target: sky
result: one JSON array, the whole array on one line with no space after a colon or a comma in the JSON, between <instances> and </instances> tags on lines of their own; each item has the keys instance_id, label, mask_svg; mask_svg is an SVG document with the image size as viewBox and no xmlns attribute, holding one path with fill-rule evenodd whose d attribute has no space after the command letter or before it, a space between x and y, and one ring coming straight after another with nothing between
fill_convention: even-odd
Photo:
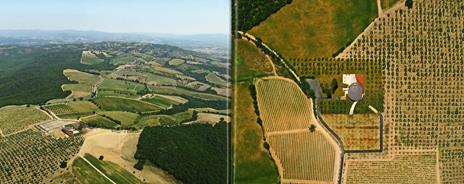
<instances>
[{"instance_id":1,"label":"sky","mask_svg":"<svg viewBox=\"0 0 464 184\"><path fill-rule=\"evenodd\" d=\"M158 33L181 34L228 34L230 29L230 0L0 0L0 29L29 29L52 30L86 30L125 33Z\"/></svg>"}]
</instances>

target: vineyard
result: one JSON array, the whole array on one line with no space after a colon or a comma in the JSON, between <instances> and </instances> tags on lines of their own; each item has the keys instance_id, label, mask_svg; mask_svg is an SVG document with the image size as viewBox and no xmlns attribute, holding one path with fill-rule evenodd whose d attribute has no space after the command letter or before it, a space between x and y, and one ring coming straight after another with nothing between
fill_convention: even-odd
<instances>
[{"instance_id":1,"label":"vineyard","mask_svg":"<svg viewBox=\"0 0 464 184\"><path fill-rule=\"evenodd\" d=\"M5 135L13 133L24 129L31 125L50 119L47 115L36 108L31 106L32 107L22 106L8 106L0 108L0 129L3 133Z\"/></svg>"},{"instance_id":2,"label":"vineyard","mask_svg":"<svg viewBox=\"0 0 464 184\"><path fill-rule=\"evenodd\" d=\"M311 101L307 100L306 96L302 92L297 85L285 79L279 78L281 79L262 79L256 83L257 100L259 105L260 116L262 119L265 132L281 131L297 129L304 129L308 128L311 122L315 121L314 116L309 116L313 114Z\"/></svg>"},{"instance_id":3,"label":"vineyard","mask_svg":"<svg viewBox=\"0 0 464 184\"><path fill-rule=\"evenodd\" d=\"M89 115L98 110L97 106L91 102L87 101L72 101L62 104L56 104L44 106L44 108L49 110L53 112L53 113L61 118L70 119L75 119L78 117Z\"/></svg>"},{"instance_id":4,"label":"vineyard","mask_svg":"<svg viewBox=\"0 0 464 184\"><path fill-rule=\"evenodd\" d=\"M409 155L398 155L392 160L353 160L347 161L346 172L347 174L345 183L370 184L375 183L396 184L400 183L402 184L425 183L430 184L437 183L437 169L436 171L437 158L435 154L423 155L418 155L413 154Z\"/></svg>"},{"instance_id":5,"label":"vineyard","mask_svg":"<svg viewBox=\"0 0 464 184\"><path fill-rule=\"evenodd\" d=\"M271 148L273 148L283 167L283 179L289 179L319 181L332 182L334 179L334 174L336 170L336 151L329 141L319 131L313 132L308 131L303 133L286 134L270 136L269 141Z\"/></svg>"},{"instance_id":6,"label":"vineyard","mask_svg":"<svg viewBox=\"0 0 464 184\"><path fill-rule=\"evenodd\" d=\"M77 137L61 139L56 139L48 136L44 136L40 133L32 130L28 130L2 138L0 138L0 169L0 179L1 183L9 184L24 183L40 183L52 176L55 172L59 170L61 161L67 161L76 154L83 142L82 137L77 136Z\"/></svg>"},{"instance_id":7,"label":"vineyard","mask_svg":"<svg viewBox=\"0 0 464 184\"><path fill-rule=\"evenodd\" d=\"M341 114L322 114L325 121L330 127L342 140L345 150L376 150L380 149L380 140L379 119L379 115L373 114L357 114L353 115Z\"/></svg>"},{"instance_id":8,"label":"vineyard","mask_svg":"<svg viewBox=\"0 0 464 184\"><path fill-rule=\"evenodd\" d=\"M308 99L295 82L289 79L278 77L267 77L269 78L259 79L256 83L256 94L259 110L259 114L261 119L265 137L269 142L271 153L279 169L280 176L282 182L328 182L328 183L336 181L337 172L340 165L339 158L340 149L336 142L326 130L315 118L313 111L311 99Z\"/></svg>"},{"instance_id":9,"label":"vineyard","mask_svg":"<svg viewBox=\"0 0 464 184\"><path fill-rule=\"evenodd\" d=\"M363 100L359 102L355 109L355 113L369 113L373 112L368 108L369 104L382 113L384 109L384 91L385 82L384 69L384 64L382 60L376 60L368 61L367 58L363 59L345 59L325 58L321 59L313 58L292 58L288 62L299 76L304 77L314 78L320 81L322 76L332 76L332 78L339 78L344 74L357 73L364 74L366 81L366 86L364 87L365 93ZM347 114L352 103L350 100L328 99L322 99L319 104L321 113ZM340 85L343 81L337 81Z\"/></svg>"}]
</instances>

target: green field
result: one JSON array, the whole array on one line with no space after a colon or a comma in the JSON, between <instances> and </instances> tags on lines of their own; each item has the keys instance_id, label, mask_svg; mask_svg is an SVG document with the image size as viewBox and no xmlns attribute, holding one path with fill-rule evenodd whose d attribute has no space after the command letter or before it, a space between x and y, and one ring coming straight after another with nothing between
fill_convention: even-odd
<instances>
[{"instance_id":1,"label":"green field","mask_svg":"<svg viewBox=\"0 0 464 184\"><path fill-rule=\"evenodd\" d=\"M251 29L251 34L262 39L262 41L286 58L330 57L334 54L353 41L355 37L361 33L377 15L377 8L376 1L356 0L327 0L323 1L317 0L293 0L293 2L284 7L257 26Z\"/></svg>"},{"instance_id":2,"label":"green field","mask_svg":"<svg viewBox=\"0 0 464 184\"><path fill-rule=\"evenodd\" d=\"M235 60L234 69L235 80L240 81L249 80L256 77L260 77L270 75L272 74L272 66L270 60L267 59L264 53L263 53L256 47L252 45L248 42L244 40L240 39L236 39L236 53L237 55Z\"/></svg>"},{"instance_id":3,"label":"green field","mask_svg":"<svg viewBox=\"0 0 464 184\"><path fill-rule=\"evenodd\" d=\"M119 70L119 71L115 73L122 78L133 80L140 82L146 83L149 85L176 85L176 80L175 80L171 78L159 75L156 75L148 72L142 71L140 71L136 69L125 69L123 70Z\"/></svg>"},{"instance_id":4,"label":"green field","mask_svg":"<svg viewBox=\"0 0 464 184\"><path fill-rule=\"evenodd\" d=\"M21 106L7 106L0 108L0 129L4 135L16 132L24 129L33 124L50 119L46 114L32 106L31 107Z\"/></svg>"},{"instance_id":5,"label":"green field","mask_svg":"<svg viewBox=\"0 0 464 184\"><path fill-rule=\"evenodd\" d=\"M180 65L181 64L185 63L185 60L181 59L173 59L169 61L169 65L176 66Z\"/></svg>"},{"instance_id":6,"label":"green field","mask_svg":"<svg viewBox=\"0 0 464 184\"><path fill-rule=\"evenodd\" d=\"M131 127L139 129L141 129L145 127L158 126L160 125L160 117L156 115L151 115L147 116L144 116L137 120L136 124L131 125Z\"/></svg>"},{"instance_id":7,"label":"green field","mask_svg":"<svg viewBox=\"0 0 464 184\"><path fill-rule=\"evenodd\" d=\"M225 86L227 85L227 81L226 81L215 74L214 73L210 73L205 76L205 78L206 80L211 83L219 86Z\"/></svg>"},{"instance_id":8,"label":"green field","mask_svg":"<svg viewBox=\"0 0 464 184\"><path fill-rule=\"evenodd\" d=\"M106 179L92 167L80 157L79 157L75 159L75 160L72 167L73 174L76 176L80 183L85 184L96 184L94 183L103 184L113 184L108 180Z\"/></svg>"},{"instance_id":9,"label":"green field","mask_svg":"<svg viewBox=\"0 0 464 184\"><path fill-rule=\"evenodd\" d=\"M99 58L94 54L89 51L83 51L82 54L81 59L81 63L87 65L95 65L103 63L104 61L103 59Z\"/></svg>"},{"instance_id":10,"label":"green field","mask_svg":"<svg viewBox=\"0 0 464 184\"><path fill-rule=\"evenodd\" d=\"M159 120L161 125L174 125L181 124L179 123L190 121L188 120L192 119L193 112L192 110L188 110L184 112L180 112L172 115L155 115L161 119Z\"/></svg>"},{"instance_id":11,"label":"green field","mask_svg":"<svg viewBox=\"0 0 464 184\"><path fill-rule=\"evenodd\" d=\"M145 86L141 84L133 82L122 80L110 79L106 79L99 85L98 92L98 96L136 96L138 92L139 92L145 89Z\"/></svg>"},{"instance_id":12,"label":"green field","mask_svg":"<svg viewBox=\"0 0 464 184\"><path fill-rule=\"evenodd\" d=\"M98 111L98 107L94 104L92 102L86 101L70 101L66 103L65 103L49 105L43 107L45 108L53 112L53 113L61 118L68 119L75 119L86 115L93 114L93 112Z\"/></svg>"},{"instance_id":13,"label":"green field","mask_svg":"<svg viewBox=\"0 0 464 184\"><path fill-rule=\"evenodd\" d=\"M175 75L177 74L181 74L183 73L173 69L160 66L156 66L152 68L154 69L152 70L159 72L169 74Z\"/></svg>"},{"instance_id":14,"label":"green field","mask_svg":"<svg viewBox=\"0 0 464 184\"><path fill-rule=\"evenodd\" d=\"M156 93L162 94L173 95L185 95L194 98L202 100L207 100L205 101L212 100L228 100L228 98L226 97L221 96L212 94L198 92L181 88L168 86L149 86L150 90Z\"/></svg>"},{"instance_id":15,"label":"green field","mask_svg":"<svg viewBox=\"0 0 464 184\"><path fill-rule=\"evenodd\" d=\"M155 105L150 103L132 99L116 97L99 97L92 100L102 109L106 111L117 111L138 112L149 112L158 111L162 109L161 107Z\"/></svg>"},{"instance_id":16,"label":"green field","mask_svg":"<svg viewBox=\"0 0 464 184\"><path fill-rule=\"evenodd\" d=\"M116 111L99 111L101 112L97 112L97 114L106 116L112 119L119 121L123 127L127 127L135 123L136 121L139 116L138 114L130 112Z\"/></svg>"},{"instance_id":17,"label":"green field","mask_svg":"<svg viewBox=\"0 0 464 184\"><path fill-rule=\"evenodd\" d=\"M93 116L88 116L81 119L82 122L91 127L95 127L104 128L114 129L120 127L120 125L109 119L99 115L91 115Z\"/></svg>"},{"instance_id":18,"label":"green field","mask_svg":"<svg viewBox=\"0 0 464 184\"><path fill-rule=\"evenodd\" d=\"M85 158L97 168L101 171L112 180L116 183L125 184L142 184L142 182L132 174L123 168L122 168L116 164L109 161L101 161L89 154L85 154L84 157Z\"/></svg>"},{"instance_id":19,"label":"green field","mask_svg":"<svg viewBox=\"0 0 464 184\"><path fill-rule=\"evenodd\" d=\"M63 73L69 80L78 82L78 84L64 84L61 88L65 91L71 91L71 95L68 97L72 98L87 97L91 96L94 85L98 82L99 78L97 75L95 75L75 70L68 69L63 71Z\"/></svg>"},{"instance_id":20,"label":"green field","mask_svg":"<svg viewBox=\"0 0 464 184\"><path fill-rule=\"evenodd\" d=\"M174 105L179 105L180 103L171 99L163 97L164 96L154 96L156 97L145 98L141 100L144 101L145 101L156 105L165 109L166 109Z\"/></svg>"},{"instance_id":21,"label":"green field","mask_svg":"<svg viewBox=\"0 0 464 184\"><path fill-rule=\"evenodd\" d=\"M246 184L250 183L265 184L279 183L279 175L276 166L270 156L268 151L264 147L263 134L260 126L257 122L257 118L253 104L253 100L247 85L243 83L240 83L235 86L234 90L236 91L234 99L241 99L234 101L234 107L236 111L234 125L232 142L234 150L233 153L234 176L233 181L238 184Z\"/></svg>"},{"instance_id":22,"label":"green field","mask_svg":"<svg viewBox=\"0 0 464 184\"><path fill-rule=\"evenodd\" d=\"M114 65L119 65L128 64L133 62L137 60L139 60L139 59L131 54L124 54L126 55L118 56L116 57L111 59L110 63Z\"/></svg>"}]
</instances>

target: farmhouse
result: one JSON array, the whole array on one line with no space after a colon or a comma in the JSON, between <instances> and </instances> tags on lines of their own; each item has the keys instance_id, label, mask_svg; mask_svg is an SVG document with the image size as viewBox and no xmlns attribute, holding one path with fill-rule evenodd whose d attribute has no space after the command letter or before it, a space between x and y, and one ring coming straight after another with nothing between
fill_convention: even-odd
<instances>
[{"instance_id":1,"label":"farmhouse","mask_svg":"<svg viewBox=\"0 0 464 184\"><path fill-rule=\"evenodd\" d=\"M364 90L365 82L364 75L362 74L343 74L343 78L342 79L344 84L348 85L348 87L343 89L345 96L348 96L351 100L356 101L361 101L364 95Z\"/></svg>"},{"instance_id":2,"label":"farmhouse","mask_svg":"<svg viewBox=\"0 0 464 184\"><path fill-rule=\"evenodd\" d=\"M65 134L69 136L73 136L78 134L81 133L77 130L76 130L72 127L63 126L62 130Z\"/></svg>"}]
</instances>

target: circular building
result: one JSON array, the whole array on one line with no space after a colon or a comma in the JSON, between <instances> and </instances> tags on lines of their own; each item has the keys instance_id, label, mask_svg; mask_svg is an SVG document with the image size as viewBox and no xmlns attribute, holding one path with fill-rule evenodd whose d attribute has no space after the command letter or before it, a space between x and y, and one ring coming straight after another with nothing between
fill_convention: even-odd
<instances>
[{"instance_id":1,"label":"circular building","mask_svg":"<svg viewBox=\"0 0 464 184\"><path fill-rule=\"evenodd\" d=\"M348 92L348 96L351 100L355 101L359 101L362 100L363 96L363 88L360 84L356 83L352 83L349 87Z\"/></svg>"}]
</instances>

